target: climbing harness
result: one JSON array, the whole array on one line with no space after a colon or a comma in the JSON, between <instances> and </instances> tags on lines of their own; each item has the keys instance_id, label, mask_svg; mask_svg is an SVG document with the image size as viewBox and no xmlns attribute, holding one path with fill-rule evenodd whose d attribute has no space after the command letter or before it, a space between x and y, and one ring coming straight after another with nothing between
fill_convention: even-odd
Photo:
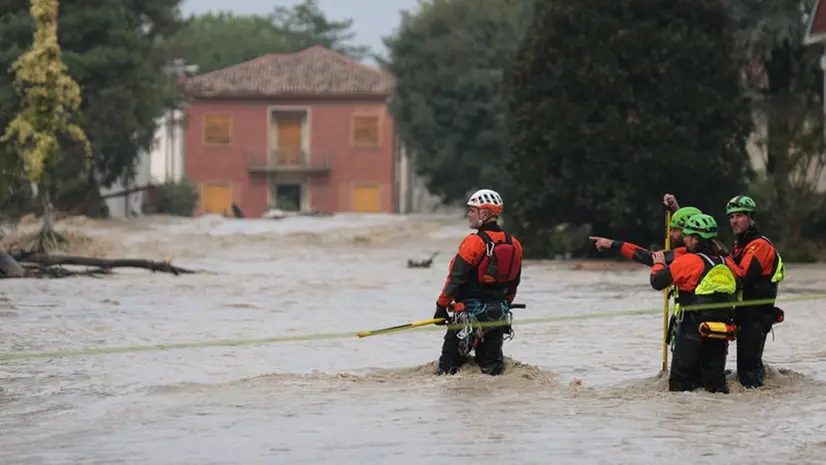
<instances>
[{"instance_id":1,"label":"climbing harness","mask_svg":"<svg viewBox=\"0 0 826 465\"><path fill-rule=\"evenodd\" d=\"M488 311L488 303L478 300L473 299L463 302L465 311L455 312L453 319L455 324L462 326L456 337L460 340L459 347L460 352L463 357L467 357L471 352L477 348L479 344L484 338L486 332L483 327L479 323L478 317ZM503 340L509 340L513 339L514 333L512 327L512 313L506 300L500 303L502 311L502 316L497 320L506 321L507 325L502 325L505 329L503 336Z\"/></svg>"},{"instance_id":2,"label":"climbing harness","mask_svg":"<svg viewBox=\"0 0 826 465\"><path fill-rule=\"evenodd\" d=\"M467 357L478 345L484 335L481 327L478 326L476 317L467 312L461 312L456 315L455 320L456 324L464 325L457 335L457 336L460 341L459 346L460 353L463 357Z\"/></svg>"}]
</instances>

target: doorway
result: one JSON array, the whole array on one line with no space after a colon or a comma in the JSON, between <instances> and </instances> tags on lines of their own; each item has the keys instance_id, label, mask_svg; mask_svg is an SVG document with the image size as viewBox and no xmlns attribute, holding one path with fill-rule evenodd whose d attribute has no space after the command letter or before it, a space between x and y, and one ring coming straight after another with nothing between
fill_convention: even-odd
<instances>
[{"instance_id":1,"label":"doorway","mask_svg":"<svg viewBox=\"0 0 826 465\"><path fill-rule=\"evenodd\" d=\"M277 165L290 166L300 166L303 161L303 135L306 118L306 114L302 112L273 112L274 133L274 138L276 142L275 157L275 161Z\"/></svg>"},{"instance_id":2,"label":"doorway","mask_svg":"<svg viewBox=\"0 0 826 465\"><path fill-rule=\"evenodd\" d=\"M223 214L231 207L232 199L229 183L206 183L203 186L201 205L204 213Z\"/></svg>"},{"instance_id":3,"label":"doorway","mask_svg":"<svg viewBox=\"0 0 826 465\"><path fill-rule=\"evenodd\" d=\"M296 212L301 210L302 202L302 188L301 184L276 184L274 195L276 208L280 209L284 211Z\"/></svg>"},{"instance_id":4,"label":"doorway","mask_svg":"<svg viewBox=\"0 0 826 465\"><path fill-rule=\"evenodd\" d=\"M364 213L376 213L381 211L380 200L380 189L378 185L370 184L359 184L352 186L351 194L351 207L353 211Z\"/></svg>"}]
</instances>

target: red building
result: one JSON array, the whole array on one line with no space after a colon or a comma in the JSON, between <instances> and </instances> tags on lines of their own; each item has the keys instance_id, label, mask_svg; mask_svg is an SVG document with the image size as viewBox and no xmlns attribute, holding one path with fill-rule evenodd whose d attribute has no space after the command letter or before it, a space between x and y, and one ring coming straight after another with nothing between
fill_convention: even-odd
<instances>
[{"instance_id":1,"label":"red building","mask_svg":"<svg viewBox=\"0 0 826 465\"><path fill-rule=\"evenodd\" d=\"M809 45L826 42L826 4L820 0L816 0L813 5L811 12L810 10L806 34L804 40L804 44Z\"/></svg>"},{"instance_id":2,"label":"red building","mask_svg":"<svg viewBox=\"0 0 826 465\"><path fill-rule=\"evenodd\" d=\"M328 212L393 212L396 204L395 173L396 147L393 123L386 107L395 80L384 71L364 65L333 51L317 46L292 54L268 55L234 66L186 79L182 86L188 99L184 157L185 176L199 185L200 201L195 214L228 212L234 202L248 217L259 217L271 207L296 211L318 210Z\"/></svg>"}]
</instances>

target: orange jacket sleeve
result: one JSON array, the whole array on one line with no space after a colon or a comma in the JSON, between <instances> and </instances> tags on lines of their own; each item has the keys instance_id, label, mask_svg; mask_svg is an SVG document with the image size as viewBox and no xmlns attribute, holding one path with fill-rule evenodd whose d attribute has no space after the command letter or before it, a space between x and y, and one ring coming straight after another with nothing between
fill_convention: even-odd
<instances>
[{"instance_id":1,"label":"orange jacket sleeve","mask_svg":"<svg viewBox=\"0 0 826 465\"><path fill-rule=\"evenodd\" d=\"M675 258L670 265L655 264L652 268L650 279L651 287L657 290L662 290L673 284L677 286L680 290L689 291L693 291L699 283L705 269L705 265L702 258L694 254L683 254Z\"/></svg>"},{"instance_id":2,"label":"orange jacket sleeve","mask_svg":"<svg viewBox=\"0 0 826 465\"><path fill-rule=\"evenodd\" d=\"M447 307L452 303L459 289L468 279L475 268L481 261L485 253L485 244L483 239L474 233L466 237L462 242L459 247L458 253L454 256L449 265L449 269L447 277L441 293L437 300L437 305L441 307Z\"/></svg>"},{"instance_id":3,"label":"orange jacket sleeve","mask_svg":"<svg viewBox=\"0 0 826 465\"><path fill-rule=\"evenodd\" d=\"M760 238L752 241L746 245L742 258L738 264L730 257L726 258L727 263L737 277L746 280L770 274L774 266L776 258L775 249L771 244L764 239Z\"/></svg>"},{"instance_id":4,"label":"orange jacket sleeve","mask_svg":"<svg viewBox=\"0 0 826 465\"><path fill-rule=\"evenodd\" d=\"M621 255L638 263L649 266L653 266L652 252L630 242L614 240L612 243L611 249L620 253ZM665 257L667 264L672 262L676 257L686 252L684 247L679 248L666 251Z\"/></svg>"}]
</instances>

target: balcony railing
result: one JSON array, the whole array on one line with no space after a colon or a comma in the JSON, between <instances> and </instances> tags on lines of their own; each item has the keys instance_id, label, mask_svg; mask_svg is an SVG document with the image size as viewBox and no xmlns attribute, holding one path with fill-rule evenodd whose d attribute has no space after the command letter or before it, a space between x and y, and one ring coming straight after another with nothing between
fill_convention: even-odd
<instances>
[{"instance_id":1,"label":"balcony railing","mask_svg":"<svg viewBox=\"0 0 826 465\"><path fill-rule=\"evenodd\" d=\"M284 172L307 173L327 173L330 169L330 159L329 154L315 152L311 154L303 151L299 153L290 153L275 151L264 152L262 151L249 151L247 154L247 167L249 172L264 172L271 173Z\"/></svg>"}]
</instances>

